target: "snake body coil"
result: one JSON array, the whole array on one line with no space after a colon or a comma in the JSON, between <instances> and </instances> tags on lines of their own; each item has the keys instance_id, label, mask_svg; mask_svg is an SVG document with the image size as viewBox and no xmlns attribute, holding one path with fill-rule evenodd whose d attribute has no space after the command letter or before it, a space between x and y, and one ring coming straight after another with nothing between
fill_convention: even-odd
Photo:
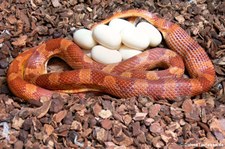
<instances>
[{"instance_id":1,"label":"snake body coil","mask_svg":"<svg viewBox=\"0 0 225 149\"><path fill-rule=\"evenodd\" d=\"M43 96L50 98L55 91L70 93L89 91L99 91L108 93L120 97L129 97L141 95L151 96L156 99L169 99L171 100L178 97L193 96L209 90L215 82L215 71L213 65L203 48L185 32L182 28L177 25L160 18L149 12L142 10L133 9L117 13L101 22L97 24L105 24L116 18L140 17L151 23L160 30L169 48L177 53L175 53L167 49L157 48L144 52L141 54L118 64L107 65L99 64L88 57L71 41L64 39L53 39L36 47L21 53L10 65L7 78L9 88L15 95L28 101L32 99L38 100ZM66 72L45 74L46 72L46 62L53 56L59 57L65 60L70 66L76 70ZM144 70L156 67L154 66L168 67L168 69L161 71L140 72L140 70ZM181 58L183 59L186 68L191 78L181 78L184 68Z\"/></svg>"}]
</instances>

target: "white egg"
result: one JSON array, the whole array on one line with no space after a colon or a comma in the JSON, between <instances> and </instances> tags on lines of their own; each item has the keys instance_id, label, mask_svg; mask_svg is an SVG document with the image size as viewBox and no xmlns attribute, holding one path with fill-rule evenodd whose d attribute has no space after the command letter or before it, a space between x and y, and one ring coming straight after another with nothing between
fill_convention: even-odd
<instances>
[{"instance_id":1,"label":"white egg","mask_svg":"<svg viewBox=\"0 0 225 149\"><path fill-rule=\"evenodd\" d=\"M85 29L80 29L76 31L75 31L73 35L74 40L81 48L89 50L90 49L96 45L97 44L95 40L93 39L92 35L92 31Z\"/></svg>"},{"instance_id":2,"label":"white egg","mask_svg":"<svg viewBox=\"0 0 225 149\"><path fill-rule=\"evenodd\" d=\"M115 50L109 49L100 45L96 45L98 46L93 47L91 51L91 53L92 59L93 59L98 62L104 64L110 64L117 63L122 61L122 57L119 51Z\"/></svg>"},{"instance_id":3,"label":"white egg","mask_svg":"<svg viewBox=\"0 0 225 149\"><path fill-rule=\"evenodd\" d=\"M119 48L121 44L121 38L120 33L116 30L106 25L100 25L96 26L93 30L93 31L92 35L95 40L100 44L103 46L104 46L110 49L119 49Z\"/></svg>"},{"instance_id":4,"label":"white egg","mask_svg":"<svg viewBox=\"0 0 225 149\"><path fill-rule=\"evenodd\" d=\"M115 19L114 19L109 22L109 26L114 29L118 30L120 33L124 28L133 27L134 27L134 25L128 21L123 19L117 19L119 18Z\"/></svg>"},{"instance_id":5,"label":"white egg","mask_svg":"<svg viewBox=\"0 0 225 149\"><path fill-rule=\"evenodd\" d=\"M143 31L149 34L150 42L150 44L148 44L152 47L155 47L159 45L160 44L162 40L162 36L158 29L155 28L152 24L145 22L140 22L139 25L138 23L136 28L141 31Z\"/></svg>"},{"instance_id":6,"label":"white egg","mask_svg":"<svg viewBox=\"0 0 225 149\"><path fill-rule=\"evenodd\" d=\"M128 47L139 50L143 50L147 48L149 46L150 42L150 38L148 37L148 33L145 32L137 29L136 27L128 27L130 28L126 28L122 30L121 35L122 39L122 43Z\"/></svg>"},{"instance_id":7,"label":"white egg","mask_svg":"<svg viewBox=\"0 0 225 149\"><path fill-rule=\"evenodd\" d=\"M139 50L133 49L123 45L123 47L122 45L120 49L119 50L120 54L121 53L123 61L124 60L129 59L130 58L141 53L143 53Z\"/></svg>"}]
</instances>

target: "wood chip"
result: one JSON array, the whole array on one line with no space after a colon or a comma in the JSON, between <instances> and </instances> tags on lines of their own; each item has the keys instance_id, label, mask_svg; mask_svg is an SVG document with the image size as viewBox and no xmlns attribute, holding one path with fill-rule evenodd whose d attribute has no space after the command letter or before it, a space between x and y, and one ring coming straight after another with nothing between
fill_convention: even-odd
<instances>
[{"instance_id":1,"label":"wood chip","mask_svg":"<svg viewBox=\"0 0 225 149\"><path fill-rule=\"evenodd\" d=\"M138 114L137 112L133 118L136 122L137 121L144 120L146 116L148 113L144 113L138 112Z\"/></svg>"},{"instance_id":2,"label":"wood chip","mask_svg":"<svg viewBox=\"0 0 225 149\"><path fill-rule=\"evenodd\" d=\"M101 121L101 125L104 129L108 130L112 128L112 121L108 119L105 119Z\"/></svg>"},{"instance_id":3,"label":"wood chip","mask_svg":"<svg viewBox=\"0 0 225 149\"><path fill-rule=\"evenodd\" d=\"M111 115L112 117L112 114L110 110L102 110L99 112L99 116L104 119L109 118Z\"/></svg>"},{"instance_id":4,"label":"wood chip","mask_svg":"<svg viewBox=\"0 0 225 149\"><path fill-rule=\"evenodd\" d=\"M62 120L63 119L64 119L67 114L67 110L65 110L58 112L58 113L53 115L53 120L57 123L61 122Z\"/></svg>"},{"instance_id":5,"label":"wood chip","mask_svg":"<svg viewBox=\"0 0 225 149\"><path fill-rule=\"evenodd\" d=\"M59 0L51 0L52 4L54 7L58 7L62 5L60 3Z\"/></svg>"},{"instance_id":6,"label":"wood chip","mask_svg":"<svg viewBox=\"0 0 225 149\"><path fill-rule=\"evenodd\" d=\"M151 106L149 110L149 113L148 113L150 117L155 118L153 117L157 116L161 108L162 107L158 104L155 104Z\"/></svg>"},{"instance_id":7,"label":"wood chip","mask_svg":"<svg viewBox=\"0 0 225 149\"><path fill-rule=\"evenodd\" d=\"M71 126L71 130L72 129L80 131L82 128L82 124L81 123L77 121L73 121Z\"/></svg>"},{"instance_id":8,"label":"wood chip","mask_svg":"<svg viewBox=\"0 0 225 149\"><path fill-rule=\"evenodd\" d=\"M33 113L36 117L37 115L37 118L43 118L41 117L45 116L49 109L51 105L51 102L53 101L49 100L45 100L43 103L43 105L41 107L34 109Z\"/></svg>"},{"instance_id":9,"label":"wood chip","mask_svg":"<svg viewBox=\"0 0 225 149\"><path fill-rule=\"evenodd\" d=\"M24 121L22 118L18 117L14 117L12 121L12 127L15 129L19 130L21 127Z\"/></svg>"},{"instance_id":10,"label":"wood chip","mask_svg":"<svg viewBox=\"0 0 225 149\"><path fill-rule=\"evenodd\" d=\"M163 130L163 129L159 123L155 122L156 123L152 123L150 127L150 130L151 132L160 134Z\"/></svg>"},{"instance_id":11,"label":"wood chip","mask_svg":"<svg viewBox=\"0 0 225 149\"><path fill-rule=\"evenodd\" d=\"M98 116L101 111L102 111L102 107L97 103L93 106L93 111L96 117L97 116Z\"/></svg>"},{"instance_id":12,"label":"wood chip","mask_svg":"<svg viewBox=\"0 0 225 149\"><path fill-rule=\"evenodd\" d=\"M106 133L105 129L97 127L96 127L94 131L95 135L96 135L96 139L101 142L103 142L107 140L107 131Z\"/></svg>"},{"instance_id":13,"label":"wood chip","mask_svg":"<svg viewBox=\"0 0 225 149\"><path fill-rule=\"evenodd\" d=\"M54 131L54 128L50 125L49 124L45 124L44 126L44 130L49 137Z\"/></svg>"},{"instance_id":14,"label":"wood chip","mask_svg":"<svg viewBox=\"0 0 225 149\"><path fill-rule=\"evenodd\" d=\"M28 37L27 35L23 35L21 36L15 41L11 43L15 46L25 46L26 45L26 41Z\"/></svg>"},{"instance_id":15,"label":"wood chip","mask_svg":"<svg viewBox=\"0 0 225 149\"><path fill-rule=\"evenodd\" d=\"M184 15L178 15L180 16L176 16L175 19L181 24L183 24L185 20L186 19L182 16Z\"/></svg>"}]
</instances>

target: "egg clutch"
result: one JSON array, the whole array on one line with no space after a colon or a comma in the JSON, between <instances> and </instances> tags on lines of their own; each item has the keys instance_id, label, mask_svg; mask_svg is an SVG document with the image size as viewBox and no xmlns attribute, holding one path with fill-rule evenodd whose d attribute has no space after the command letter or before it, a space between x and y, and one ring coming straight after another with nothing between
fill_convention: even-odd
<instances>
[{"instance_id":1,"label":"egg clutch","mask_svg":"<svg viewBox=\"0 0 225 149\"><path fill-rule=\"evenodd\" d=\"M96 27L91 30L85 29L80 29L74 32L73 36L75 41L83 50L87 55L96 61L103 64L108 64L117 63L130 58L141 53L150 47L156 47L161 43L162 39L161 33L151 24L143 21L138 23L128 21L124 19L112 19L107 26L102 24L96 26Z\"/></svg>"}]
</instances>

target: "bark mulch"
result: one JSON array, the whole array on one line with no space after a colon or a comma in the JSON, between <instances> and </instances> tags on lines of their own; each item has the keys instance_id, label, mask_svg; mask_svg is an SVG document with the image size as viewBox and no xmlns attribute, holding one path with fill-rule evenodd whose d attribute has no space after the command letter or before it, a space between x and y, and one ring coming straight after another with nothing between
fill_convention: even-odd
<instances>
[{"instance_id":1,"label":"bark mulch","mask_svg":"<svg viewBox=\"0 0 225 149\"><path fill-rule=\"evenodd\" d=\"M66 1L54 0L0 0L0 87L0 148L13 148L17 149L28 148L36 149L43 148L112 148L169 148L177 149L182 148L225 148L225 66L225 2L221 0L185 0L181 1L177 0L150 0L146 1L130 0L121 1L113 0L70 0ZM189 33L206 51L213 62L216 69L217 77L216 83L210 91L194 97L182 99L175 102L163 101L155 101L148 97L135 97L128 99L117 99L108 95L91 93L70 95L63 97L56 94L52 96L53 100L44 102L43 106L37 107L21 101L10 92L7 86L6 77L7 69L11 61L21 52L30 47L33 47L46 40L59 37L64 37L72 39L72 34L76 29L83 28L88 28L94 23L102 20L114 12L129 9L132 8L139 8L148 10L157 13L162 17L177 23Z\"/></svg>"}]
</instances>

